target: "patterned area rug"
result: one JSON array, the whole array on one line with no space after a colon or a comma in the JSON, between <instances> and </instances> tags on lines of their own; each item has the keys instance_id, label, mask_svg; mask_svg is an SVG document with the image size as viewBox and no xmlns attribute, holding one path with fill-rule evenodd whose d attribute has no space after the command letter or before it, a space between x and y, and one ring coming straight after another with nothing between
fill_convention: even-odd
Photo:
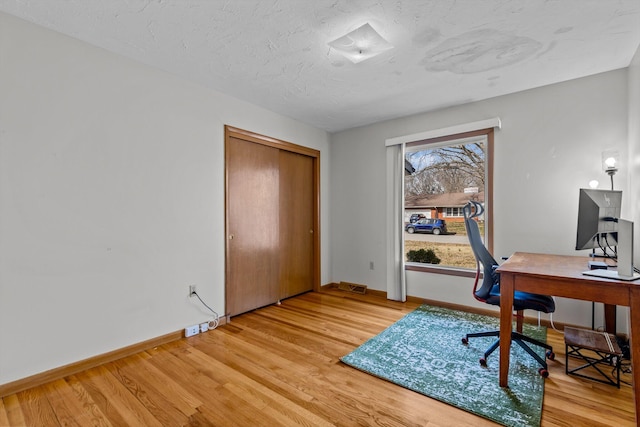
<instances>
[{"instance_id":1,"label":"patterned area rug","mask_svg":"<svg viewBox=\"0 0 640 427\"><path fill-rule=\"evenodd\" d=\"M342 358L342 362L365 372L507 426L539 426L540 422L544 387L544 379L537 373L539 365L517 345L512 345L511 351L508 389L499 387L499 351L494 352L488 359L488 367L481 367L478 360L496 338L472 338L466 347L460 340L467 333L498 329L499 318L474 314L423 305ZM546 340L546 328L524 324L524 334L540 340ZM534 348L543 358L545 349Z\"/></svg>"}]
</instances>

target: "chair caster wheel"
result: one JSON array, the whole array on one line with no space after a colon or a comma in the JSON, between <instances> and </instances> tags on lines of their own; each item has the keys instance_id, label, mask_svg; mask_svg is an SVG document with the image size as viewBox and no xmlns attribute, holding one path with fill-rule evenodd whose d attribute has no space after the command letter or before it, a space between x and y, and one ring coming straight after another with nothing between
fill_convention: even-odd
<instances>
[{"instance_id":1,"label":"chair caster wheel","mask_svg":"<svg viewBox=\"0 0 640 427\"><path fill-rule=\"evenodd\" d=\"M555 360L555 353L549 350L545 353L545 354L548 359L551 360Z\"/></svg>"},{"instance_id":2,"label":"chair caster wheel","mask_svg":"<svg viewBox=\"0 0 640 427\"><path fill-rule=\"evenodd\" d=\"M487 360L485 358L481 358L480 357L479 362L482 367L486 367L487 365Z\"/></svg>"},{"instance_id":3,"label":"chair caster wheel","mask_svg":"<svg viewBox=\"0 0 640 427\"><path fill-rule=\"evenodd\" d=\"M468 343L468 339L465 337L461 339L463 345L467 345Z\"/></svg>"},{"instance_id":4,"label":"chair caster wheel","mask_svg":"<svg viewBox=\"0 0 640 427\"><path fill-rule=\"evenodd\" d=\"M549 372L544 368L540 368L538 371L539 375L544 378L547 378L549 376Z\"/></svg>"}]
</instances>

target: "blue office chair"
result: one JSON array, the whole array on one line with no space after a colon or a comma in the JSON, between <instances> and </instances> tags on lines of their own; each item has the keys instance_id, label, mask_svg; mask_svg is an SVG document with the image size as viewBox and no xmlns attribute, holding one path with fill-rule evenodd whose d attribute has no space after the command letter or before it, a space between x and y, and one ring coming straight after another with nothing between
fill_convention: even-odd
<instances>
[{"instance_id":1,"label":"blue office chair","mask_svg":"<svg viewBox=\"0 0 640 427\"><path fill-rule=\"evenodd\" d=\"M481 216L484 211L483 205L475 201L470 201L463 208L464 220L469 242L477 262L477 269L473 292L475 298L483 303L500 306L500 282L499 274L495 271L499 265L485 247L475 218ZM548 367L545 359L538 355L529 345L530 344L546 348L546 357L553 361L555 357L552 347L545 343L526 336L522 334L523 310L530 309L546 313L551 313L555 311L555 302L550 296L534 294L518 291L514 292L514 306L517 322L516 331L512 332L511 340L519 345L541 365L538 372L544 378L548 377ZM462 344L468 344L469 338L494 336L499 337L499 330L467 334L462 340ZM483 353L484 357L480 359L480 365L486 366L489 355L499 347L499 338ZM481 272L483 277L482 285L478 288Z\"/></svg>"}]
</instances>

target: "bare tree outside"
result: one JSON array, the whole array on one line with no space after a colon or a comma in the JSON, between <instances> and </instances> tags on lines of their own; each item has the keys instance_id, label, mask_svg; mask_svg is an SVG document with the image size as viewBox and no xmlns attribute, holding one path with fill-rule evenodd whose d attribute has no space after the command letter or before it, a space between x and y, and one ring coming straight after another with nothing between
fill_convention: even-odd
<instances>
[{"instance_id":1,"label":"bare tree outside","mask_svg":"<svg viewBox=\"0 0 640 427\"><path fill-rule=\"evenodd\" d=\"M485 182L485 154L483 141L466 144L449 146L407 153L407 159L417 171L406 179L405 190L405 195L424 195L463 192L465 188L472 187L484 188Z\"/></svg>"}]
</instances>

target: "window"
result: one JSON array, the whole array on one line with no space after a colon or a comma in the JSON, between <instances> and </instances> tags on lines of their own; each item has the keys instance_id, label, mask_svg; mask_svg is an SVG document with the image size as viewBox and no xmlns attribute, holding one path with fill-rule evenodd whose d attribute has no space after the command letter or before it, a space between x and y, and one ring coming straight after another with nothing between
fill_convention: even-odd
<instances>
[{"instance_id":1,"label":"window","mask_svg":"<svg viewBox=\"0 0 640 427\"><path fill-rule=\"evenodd\" d=\"M405 147L405 162L410 173L405 173L404 182L404 218L420 213L430 220L404 224L404 254L408 269L444 272L462 269L476 269L476 262L467 239L463 215L463 206L470 200L476 200L485 205L485 217L478 223L487 245L491 251L491 216L493 129L486 129L477 131L407 143Z\"/></svg>"},{"instance_id":2,"label":"window","mask_svg":"<svg viewBox=\"0 0 640 427\"><path fill-rule=\"evenodd\" d=\"M463 217L463 211L461 207L448 207L446 208L445 209L445 216L450 217Z\"/></svg>"}]
</instances>

